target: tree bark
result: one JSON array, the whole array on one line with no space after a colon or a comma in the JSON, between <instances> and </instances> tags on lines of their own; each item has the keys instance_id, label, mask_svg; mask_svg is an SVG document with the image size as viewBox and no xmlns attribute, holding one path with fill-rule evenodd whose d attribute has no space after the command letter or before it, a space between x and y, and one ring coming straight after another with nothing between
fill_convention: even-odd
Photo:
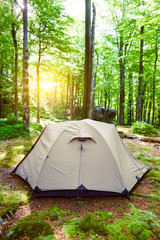
<instances>
[{"instance_id":1,"label":"tree bark","mask_svg":"<svg viewBox=\"0 0 160 240\"><path fill-rule=\"evenodd\" d=\"M70 74L68 73L67 85L67 89L66 100L65 113L65 117L67 114L67 112L69 100L68 101L69 95L69 86L70 78Z\"/></svg>"},{"instance_id":2,"label":"tree bark","mask_svg":"<svg viewBox=\"0 0 160 240\"><path fill-rule=\"evenodd\" d=\"M3 105L3 99L2 90L2 86L0 82L0 119L2 117ZM0 80L2 78L2 74L3 70L1 68L0 70ZM2 81L1 80L1 82L2 82Z\"/></svg>"},{"instance_id":3,"label":"tree bark","mask_svg":"<svg viewBox=\"0 0 160 240\"><path fill-rule=\"evenodd\" d=\"M132 112L133 104L133 87L132 76L132 72L129 72L129 77L128 75L129 81L129 86L128 101L128 111L127 111L128 113L127 116L128 114L127 119L127 124L131 125L133 120Z\"/></svg>"},{"instance_id":4,"label":"tree bark","mask_svg":"<svg viewBox=\"0 0 160 240\"><path fill-rule=\"evenodd\" d=\"M150 123L150 119L151 111L152 102L150 98L149 102L150 100L149 104L148 113L148 118L147 123Z\"/></svg>"},{"instance_id":5,"label":"tree bark","mask_svg":"<svg viewBox=\"0 0 160 240\"><path fill-rule=\"evenodd\" d=\"M143 37L140 42L140 53L139 68L139 75L138 80L139 78L138 91L137 103L136 112L136 119L137 121L141 121L142 119L141 120L142 114L142 108L141 110L142 104L141 106L142 102L142 83L143 75L142 77L143 73L143 50L144 42ZM141 29L140 33L141 35L142 36L144 32L144 26L142 26Z\"/></svg>"},{"instance_id":6,"label":"tree bark","mask_svg":"<svg viewBox=\"0 0 160 240\"><path fill-rule=\"evenodd\" d=\"M73 75L71 75L71 80L70 93L70 120L73 120Z\"/></svg>"},{"instance_id":7,"label":"tree bark","mask_svg":"<svg viewBox=\"0 0 160 240\"><path fill-rule=\"evenodd\" d=\"M90 105L90 109L89 118L92 119L93 119L93 111L92 111L94 107L94 99L95 95L94 93L95 89L94 68L94 52L95 46L94 48L95 42L94 44L95 38L95 23L96 13L96 9L94 4L94 2L92 6L93 10L92 26L91 35L91 94Z\"/></svg>"},{"instance_id":8,"label":"tree bark","mask_svg":"<svg viewBox=\"0 0 160 240\"><path fill-rule=\"evenodd\" d=\"M156 71L157 66L158 54L158 44L156 39L155 52L155 56L154 67L153 82L153 105L152 120L152 125L154 125L155 111L155 85Z\"/></svg>"},{"instance_id":9,"label":"tree bark","mask_svg":"<svg viewBox=\"0 0 160 240\"><path fill-rule=\"evenodd\" d=\"M18 117L18 47L16 35L17 31L15 28L15 26L16 25L12 24L12 30L11 28L13 42L15 51L15 59L14 72L15 70L14 77L14 93L15 99L14 114L17 119Z\"/></svg>"},{"instance_id":10,"label":"tree bark","mask_svg":"<svg viewBox=\"0 0 160 240\"><path fill-rule=\"evenodd\" d=\"M91 73L90 75L91 69L91 0L85 0L85 58L84 75L84 92L83 109L83 116L84 118L88 118L89 117L90 101L91 83Z\"/></svg>"},{"instance_id":11,"label":"tree bark","mask_svg":"<svg viewBox=\"0 0 160 240\"><path fill-rule=\"evenodd\" d=\"M124 87L125 75L124 69L123 48L123 34L121 31L120 35L119 52L119 62L120 78L120 105L119 118L119 122L120 124L124 124L124 111L125 95Z\"/></svg>"},{"instance_id":12,"label":"tree bark","mask_svg":"<svg viewBox=\"0 0 160 240\"><path fill-rule=\"evenodd\" d=\"M37 69L37 122L40 122L40 94L39 79L39 70L40 66L41 52L41 44L39 41L39 50L38 54Z\"/></svg>"},{"instance_id":13,"label":"tree bark","mask_svg":"<svg viewBox=\"0 0 160 240\"><path fill-rule=\"evenodd\" d=\"M23 0L23 35L23 122L29 130L29 86L28 69L28 21L27 0Z\"/></svg>"}]
</instances>

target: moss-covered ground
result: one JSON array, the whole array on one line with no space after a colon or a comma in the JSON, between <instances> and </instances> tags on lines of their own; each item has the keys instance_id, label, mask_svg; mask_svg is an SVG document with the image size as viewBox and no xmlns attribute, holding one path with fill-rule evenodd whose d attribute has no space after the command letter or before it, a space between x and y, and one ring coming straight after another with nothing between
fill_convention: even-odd
<instances>
[{"instance_id":1,"label":"moss-covered ground","mask_svg":"<svg viewBox=\"0 0 160 240\"><path fill-rule=\"evenodd\" d=\"M138 159L150 167L151 169L143 178L132 192L132 199L114 198L108 198L66 199L37 199L30 202L31 192L30 187L24 182L13 176L8 174L25 155L38 137L27 137L1 141L0 146L0 236L3 240L31 239L43 239L47 240L52 239L106 239L115 240L122 239L126 240L133 239L143 239L147 240L154 239L160 239L160 161L159 144L144 143L136 140L123 139L123 140L129 151Z\"/></svg>"}]
</instances>

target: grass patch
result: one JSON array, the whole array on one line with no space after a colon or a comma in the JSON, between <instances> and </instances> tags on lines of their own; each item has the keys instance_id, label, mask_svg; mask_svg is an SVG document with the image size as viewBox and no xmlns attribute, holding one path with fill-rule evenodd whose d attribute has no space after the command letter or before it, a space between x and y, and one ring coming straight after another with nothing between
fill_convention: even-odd
<instances>
[{"instance_id":1,"label":"grass patch","mask_svg":"<svg viewBox=\"0 0 160 240\"><path fill-rule=\"evenodd\" d=\"M11 139L8 141L2 141L0 144L0 167L3 168L8 168L12 167L22 160L24 156L25 156L32 146L36 140L36 137L29 136L29 137L20 138L16 139Z\"/></svg>"},{"instance_id":2,"label":"grass patch","mask_svg":"<svg viewBox=\"0 0 160 240\"><path fill-rule=\"evenodd\" d=\"M9 218L11 214L12 215L17 210L20 205L24 204L28 204L29 202L29 196L28 191L24 190L15 190L13 186L3 186L2 182L1 184L0 182L0 218L4 220L5 218Z\"/></svg>"}]
</instances>

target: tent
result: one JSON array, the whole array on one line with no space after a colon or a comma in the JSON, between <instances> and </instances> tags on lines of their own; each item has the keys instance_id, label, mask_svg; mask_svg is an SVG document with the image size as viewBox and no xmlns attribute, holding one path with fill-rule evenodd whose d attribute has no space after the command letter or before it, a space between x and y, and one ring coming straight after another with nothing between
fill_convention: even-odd
<instances>
[{"instance_id":1,"label":"tent","mask_svg":"<svg viewBox=\"0 0 160 240\"><path fill-rule=\"evenodd\" d=\"M110 196L116 195L127 196L128 194L141 177L147 172L149 168L137 160L128 152L120 138L114 124L110 124L86 119L85 120L61 122L48 124L32 148L29 152L13 171L15 173L28 182L34 190L34 197L62 197L91 196Z\"/></svg>"}]
</instances>

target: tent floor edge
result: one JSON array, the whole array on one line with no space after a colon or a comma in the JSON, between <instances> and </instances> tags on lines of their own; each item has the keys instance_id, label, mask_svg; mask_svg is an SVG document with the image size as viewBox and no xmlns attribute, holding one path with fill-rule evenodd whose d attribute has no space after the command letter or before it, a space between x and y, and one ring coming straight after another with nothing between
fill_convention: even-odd
<instances>
[{"instance_id":1,"label":"tent floor edge","mask_svg":"<svg viewBox=\"0 0 160 240\"><path fill-rule=\"evenodd\" d=\"M130 198L129 193L126 188L122 193L114 192L103 191L87 190L77 190L79 189L73 190L57 190L43 191L39 190L41 189L35 188L33 196L33 199L38 198L58 197L74 198L75 197L125 197Z\"/></svg>"}]
</instances>

